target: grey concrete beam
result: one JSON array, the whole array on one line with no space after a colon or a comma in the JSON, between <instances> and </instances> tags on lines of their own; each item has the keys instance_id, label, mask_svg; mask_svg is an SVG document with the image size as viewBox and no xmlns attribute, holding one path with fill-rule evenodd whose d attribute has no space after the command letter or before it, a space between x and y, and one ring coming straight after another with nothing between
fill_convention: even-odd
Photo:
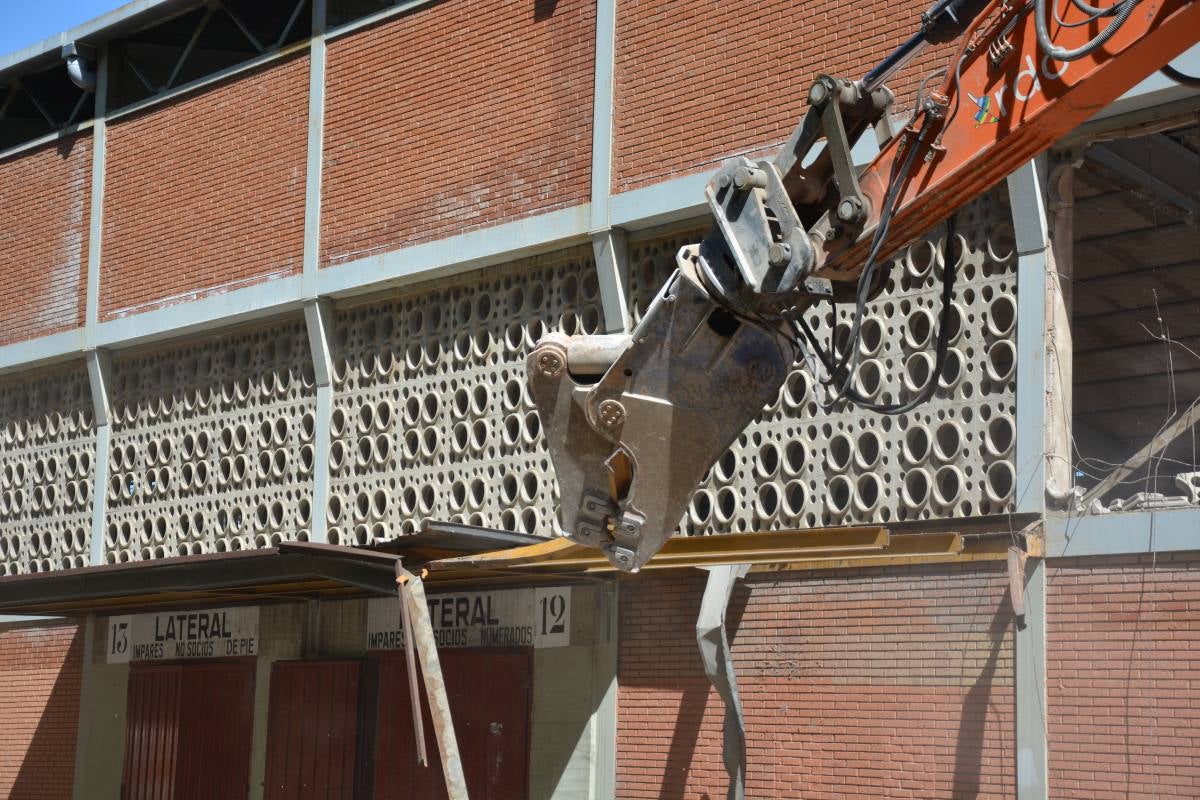
<instances>
[{"instance_id":1,"label":"grey concrete beam","mask_svg":"<svg viewBox=\"0 0 1200 800\"><path fill-rule=\"evenodd\" d=\"M627 332L632 328L628 305L628 247L626 233L618 227L592 234L592 241L606 332L611 333Z\"/></svg>"},{"instance_id":2,"label":"grey concrete beam","mask_svg":"<svg viewBox=\"0 0 1200 800\"><path fill-rule=\"evenodd\" d=\"M319 271L319 296L347 296L432 280L585 242L589 233L590 203L517 220L431 242L414 245L325 267Z\"/></svg>"},{"instance_id":3,"label":"grey concrete beam","mask_svg":"<svg viewBox=\"0 0 1200 800\"><path fill-rule=\"evenodd\" d=\"M1063 515L1048 515L1045 521L1046 553L1048 558L1063 557L1148 554L1171 552L1200 551L1200 509L1182 509L1170 511L1115 513L1083 516Z\"/></svg>"},{"instance_id":4,"label":"grey concrete beam","mask_svg":"<svg viewBox=\"0 0 1200 800\"><path fill-rule=\"evenodd\" d=\"M81 359L84 351L84 329L80 327L75 329L0 346L0 375L71 359Z\"/></svg>"},{"instance_id":5,"label":"grey concrete beam","mask_svg":"<svg viewBox=\"0 0 1200 800\"><path fill-rule=\"evenodd\" d=\"M667 224L688 220L708 222L709 210L705 197L705 188L715 169L705 170L614 195L610 198L609 224L632 232ZM869 164L879 152L879 145L874 136L867 135L860 138L851 153L854 164L860 168ZM819 143L816 153L820 152L824 145Z\"/></svg>"},{"instance_id":6,"label":"grey concrete beam","mask_svg":"<svg viewBox=\"0 0 1200 800\"><path fill-rule=\"evenodd\" d=\"M162 341L224 327L229 325L297 312L302 308L301 276L292 275L193 300L120 317L97 323L95 346L116 350L136 345Z\"/></svg>"}]
</instances>

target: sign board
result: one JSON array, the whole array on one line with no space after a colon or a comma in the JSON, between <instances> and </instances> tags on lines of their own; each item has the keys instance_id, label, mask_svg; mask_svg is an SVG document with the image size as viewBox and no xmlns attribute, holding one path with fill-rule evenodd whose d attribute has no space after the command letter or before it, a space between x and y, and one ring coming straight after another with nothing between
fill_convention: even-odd
<instances>
[{"instance_id":1,"label":"sign board","mask_svg":"<svg viewBox=\"0 0 1200 800\"><path fill-rule=\"evenodd\" d=\"M106 663L204 658L216 658L257 655L259 640L259 607L232 607L228 608L168 612L108 617L106 624Z\"/></svg>"},{"instance_id":2,"label":"sign board","mask_svg":"<svg viewBox=\"0 0 1200 800\"><path fill-rule=\"evenodd\" d=\"M487 647L527 647L542 648L566 646L570 644L571 614L571 587L531 587L520 589L473 592L431 594L426 597L435 638L440 648ZM367 605L367 650L402 650L404 645L398 600L394 598L371 598Z\"/></svg>"}]
</instances>

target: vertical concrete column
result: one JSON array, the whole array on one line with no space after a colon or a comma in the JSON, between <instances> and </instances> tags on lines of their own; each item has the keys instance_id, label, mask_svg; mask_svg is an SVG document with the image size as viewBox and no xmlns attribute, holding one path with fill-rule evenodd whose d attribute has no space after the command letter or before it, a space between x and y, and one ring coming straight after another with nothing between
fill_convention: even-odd
<instances>
[{"instance_id":1,"label":"vertical concrete column","mask_svg":"<svg viewBox=\"0 0 1200 800\"><path fill-rule=\"evenodd\" d=\"M1073 356L1072 317L1074 217L1074 175L1083 158L1077 153L1065 150L1052 152L1046 157L1049 164L1045 181L1049 234L1045 304L1047 369L1047 429L1046 433L1048 502L1065 500L1074 483L1072 453Z\"/></svg>"},{"instance_id":2,"label":"vertical concrete column","mask_svg":"<svg viewBox=\"0 0 1200 800\"><path fill-rule=\"evenodd\" d=\"M330 327L333 317L327 301L312 299L305 301L304 313L313 364L316 387L316 403L314 443L313 490L311 509L311 542L327 542L327 511L329 492L329 473L328 460L330 444L330 420L332 408L333 378L333 366L332 355L329 345Z\"/></svg>"},{"instance_id":3,"label":"vertical concrete column","mask_svg":"<svg viewBox=\"0 0 1200 800\"><path fill-rule=\"evenodd\" d=\"M598 620L601 630L597 637L593 674L592 754L591 763L592 770L589 800L608 800L616 796L618 655L619 583L614 579L601 591L603 620Z\"/></svg>"},{"instance_id":4,"label":"vertical concrete column","mask_svg":"<svg viewBox=\"0 0 1200 800\"><path fill-rule=\"evenodd\" d=\"M1046 682L1046 594L1045 563L1043 559L1029 558L1026 562L1025 585L1025 625L1017 629L1015 640L1017 795L1018 800L1048 800L1048 756Z\"/></svg>"},{"instance_id":5,"label":"vertical concrete column","mask_svg":"<svg viewBox=\"0 0 1200 800\"><path fill-rule=\"evenodd\" d=\"M94 349L87 351L86 356L93 407L96 436L96 448L94 458L94 480L92 498L92 515L90 535L89 564L94 565L104 564L104 542L109 474L109 454L111 439L112 417L109 391L111 384L111 363L108 351Z\"/></svg>"},{"instance_id":6,"label":"vertical concrete column","mask_svg":"<svg viewBox=\"0 0 1200 800\"><path fill-rule=\"evenodd\" d=\"M310 44L310 61L304 230L302 261L302 293L304 298L314 298L318 296L317 281L319 266L321 187L323 163L323 128L325 96L326 31L326 0L312 0L312 36Z\"/></svg>"},{"instance_id":7,"label":"vertical concrete column","mask_svg":"<svg viewBox=\"0 0 1200 800\"><path fill-rule=\"evenodd\" d=\"M304 229L301 286L306 323L316 382L316 428L314 436L314 467L310 541L327 542L327 510L329 491L328 457L330 442L330 416L332 409L332 359L329 344L329 327L332 315L327 303L318 299L323 152L327 11L327 0L313 0L311 8L310 72L309 87Z\"/></svg>"},{"instance_id":8,"label":"vertical concrete column","mask_svg":"<svg viewBox=\"0 0 1200 800\"><path fill-rule=\"evenodd\" d=\"M102 45L98 52L92 139L93 143L92 158L85 309L85 348L95 347L99 310L104 187L105 179L108 58L108 45Z\"/></svg>"},{"instance_id":9,"label":"vertical concrete column","mask_svg":"<svg viewBox=\"0 0 1200 800\"><path fill-rule=\"evenodd\" d=\"M598 278L606 332L611 333L629 332L631 325L628 303L628 245L624 230L619 228L609 228L591 235Z\"/></svg>"},{"instance_id":10,"label":"vertical concrete column","mask_svg":"<svg viewBox=\"0 0 1200 800\"><path fill-rule=\"evenodd\" d=\"M95 683L92 673L92 668L94 645L95 615L88 614L80 623L84 630L83 650L81 660L81 672L77 732L75 748L73 798L88 797L86 778L86 758L88 751L87 742L91 731L90 716L93 707L92 698Z\"/></svg>"},{"instance_id":11,"label":"vertical concrete column","mask_svg":"<svg viewBox=\"0 0 1200 800\"><path fill-rule=\"evenodd\" d=\"M604 231L610 225L609 209L612 175L612 160L615 59L616 0L597 0L594 72L594 93L591 179L591 206L590 229L594 232Z\"/></svg>"},{"instance_id":12,"label":"vertical concrete column","mask_svg":"<svg viewBox=\"0 0 1200 800\"><path fill-rule=\"evenodd\" d=\"M92 398L96 440L89 559L91 565L103 564L109 457L111 437L111 412L109 397L111 367L107 352L95 350L99 313L106 146L107 85L109 45L101 45L97 57L97 75L95 88L87 268L85 294L84 345Z\"/></svg>"},{"instance_id":13,"label":"vertical concrete column","mask_svg":"<svg viewBox=\"0 0 1200 800\"><path fill-rule=\"evenodd\" d=\"M102 626L94 625L95 633L85 660L80 700L81 704L76 752L73 797L77 800L120 797L121 793L129 668L129 664L107 664L97 652L102 651L106 632Z\"/></svg>"},{"instance_id":14,"label":"vertical concrete column","mask_svg":"<svg viewBox=\"0 0 1200 800\"><path fill-rule=\"evenodd\" d=\"M1047 412L1050 390L1046 377L1046 304L1049 233L1043 198L1042 183L1036 161L1030 161L1007 178L1018 261L1017 288L1016 439L1015 445L1016 495L1016 512L1044 513L1047 479Z\"/></svg>"},{"instance_id":15,"label":"vertical concrete column","mask_svg":"<svg viewBox=\"0 0 1200 800\"><path fill-rule=\"evenodd\" d=\"M1048 332L1047 315L1047 273L1053 269L1048 222L1038 161L1031 161L1012 174L1008 180L1018 261L1017 288L1016 511L1045 514L1050 448L1048 414L1059 400L1047 375ZM1042 559L1027 559L1025 584L1026 624L1017 630L1015 639L1016 733L1018 800L1047 800L1047 757L1045 661L1045 568Z\"/></svg>"},{"instance_id":16,"label":"vertical concrete column","mask_svg":"<svg viewBox=\"0 0 1200 800\"><path fill-rule=\"evenodd\" d=\"M597 0L594 75L593 121L590 210L590 229L605 321L606 332L615 333L629 331L629 319L627 297L627 245L624 231L611 228L610 210L613 152L614 96L616 16L616 0Z\"/></svg>"}]
</instances>

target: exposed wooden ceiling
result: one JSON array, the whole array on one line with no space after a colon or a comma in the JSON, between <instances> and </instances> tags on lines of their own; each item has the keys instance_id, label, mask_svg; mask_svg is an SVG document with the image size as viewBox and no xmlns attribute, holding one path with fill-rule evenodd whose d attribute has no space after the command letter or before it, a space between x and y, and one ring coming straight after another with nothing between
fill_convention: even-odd
<instances>
[{"instance_id":1,"label":"exposed wooden ceiling","mask_svg":"<svg viewBox=\"0 0 1200 800\"><path fill-rule=\"evenodd\" d=\"M1083 458L1118 462L1145 444L1168 419L1200 395L1200 125L1183 129L1090 146L1076 175L1074 217L1075 244L1072 289L1074 357L1074 412L1076 444ZM1198 468L1200 442L1186 435L1155 469L1165 478L1157 481L1157 489L1173 495L1173 474ZM1156 488L1143 474L1126 487L1125 495ZM1107 472L1098 461L1080 464L1083 473ZM1079 481L1085 485L1092 483L1086 474Z\"/></svg>"}]
</instances>

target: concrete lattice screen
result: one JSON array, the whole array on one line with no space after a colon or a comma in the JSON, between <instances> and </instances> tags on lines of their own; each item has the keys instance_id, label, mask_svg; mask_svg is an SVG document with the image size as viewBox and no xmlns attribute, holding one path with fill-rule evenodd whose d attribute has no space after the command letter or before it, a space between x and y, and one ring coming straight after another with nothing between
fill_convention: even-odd
<instances>
[{"instance_id":1,"label":"concrete lattice screen","mask_svg":"<svg viewBox=\"0 0 1200 800\"><path fill-rule=\"evenodd\" d=\"M581 249L549 257L536 258L477 275L457 284L410 292L386 302L344 309L338 312L333 344L335 390L331 429L329 539L347 544L371 542L418 530L425 520L450 520L533 533L550 533L558 497L549 457L541 436L540 423L525 386L525 357L545 331L601 333L602 318L598 282L590 250Z\"/></svg>"},{"instance_id":2,"label":"concrete lattice screen","mask_svg":"<svg viewBox=\"0 0 1200 800\"><path fill-rule=\"evenodd\" d=\"M961 253L955 287L949 356L937 392L929 403L896 418L858 409L823 412L818 404L810 371L796 364L779 396L720 459L695 496L682 527L688 533L713 533L996 514L1012 510L1014 496L1016 259L1006 193L994 190L959 213L955 227ZM867 307L856 386L876 402L894 402L912 396L931 372L939 311L945 228L940 228L901 251L894 261L887 288ZM701 230L631 246L631 282L634 313L645 307L674 264L679 246L697 240ZM832 318L827 304L808 312L807 318L819 339L828 342ZM839 305L837 324L840 331L848 325L852 307Z\"/></svg>"},{"instance_id":3,"label":"concrete lattice screen","mask_svg":"<svg viewBox=\"0 0 1200 800\"><path fill-rule=\"evenodd\" d=\"M599 286L590 249L581 248L533 258L335 309L331 344L334 364L327 526L329 542L371 544L418 530L428 521L441 520L551 534L559 497L537 417L525 387L524 359L543 332L596 333L603 327ZM960 214L956 229L962 248L949 364L933 402L905 415L890 418L859 410L822 412L807 371L797 365L778 398L745 432L704 480L680 528L690 534L966 516L1011 511L1014 494L1015 256L1003 193L991 193ZM269 546L310 536L317 424L314 380L304 324L299 318L114 357L112 367L113 425L103 551L106 563ZM0 389L4 453L0 460L0 538L6 573L84 565L87 558L94 442L86 372L75 370L35 382L9 382ZM907 396L932 368L932 343L936 335L944 228L902 250L886 290L871 303L864 324L858 388L881 401ZM635 317L673 266L678 246L696 240L695 230L631 243L630 304ZM808 314L819 336L829 337L828 306ZM46 403L59 410L35 419L28 410Z\"/></svg>"},{"instance_id":4,"label":"concrete lattice screen","mask_svg":"<svg viewBox=\"0 0 1200 800\"><path fill-rule=\"evenodd\" d=\"M104 550L106 563L271 546L281 541L307 538L311 513L311 477L314 466L315 394L304 324L295 321L149 353L114 358L112 370L113 437L110 451Z\"/></svg>"},{"instance_id":5,"label":"concrete lattice screen","mask_svg":"<svg viewBox=\"0 0 1200 800\"><path fill-rule=\"evenodd\" d=\"M96 441L87 373L83 366L60 369L0 383L0 575L48 571L55 569L86 566L88 560Z\"/></svg>"}]
</instances>

